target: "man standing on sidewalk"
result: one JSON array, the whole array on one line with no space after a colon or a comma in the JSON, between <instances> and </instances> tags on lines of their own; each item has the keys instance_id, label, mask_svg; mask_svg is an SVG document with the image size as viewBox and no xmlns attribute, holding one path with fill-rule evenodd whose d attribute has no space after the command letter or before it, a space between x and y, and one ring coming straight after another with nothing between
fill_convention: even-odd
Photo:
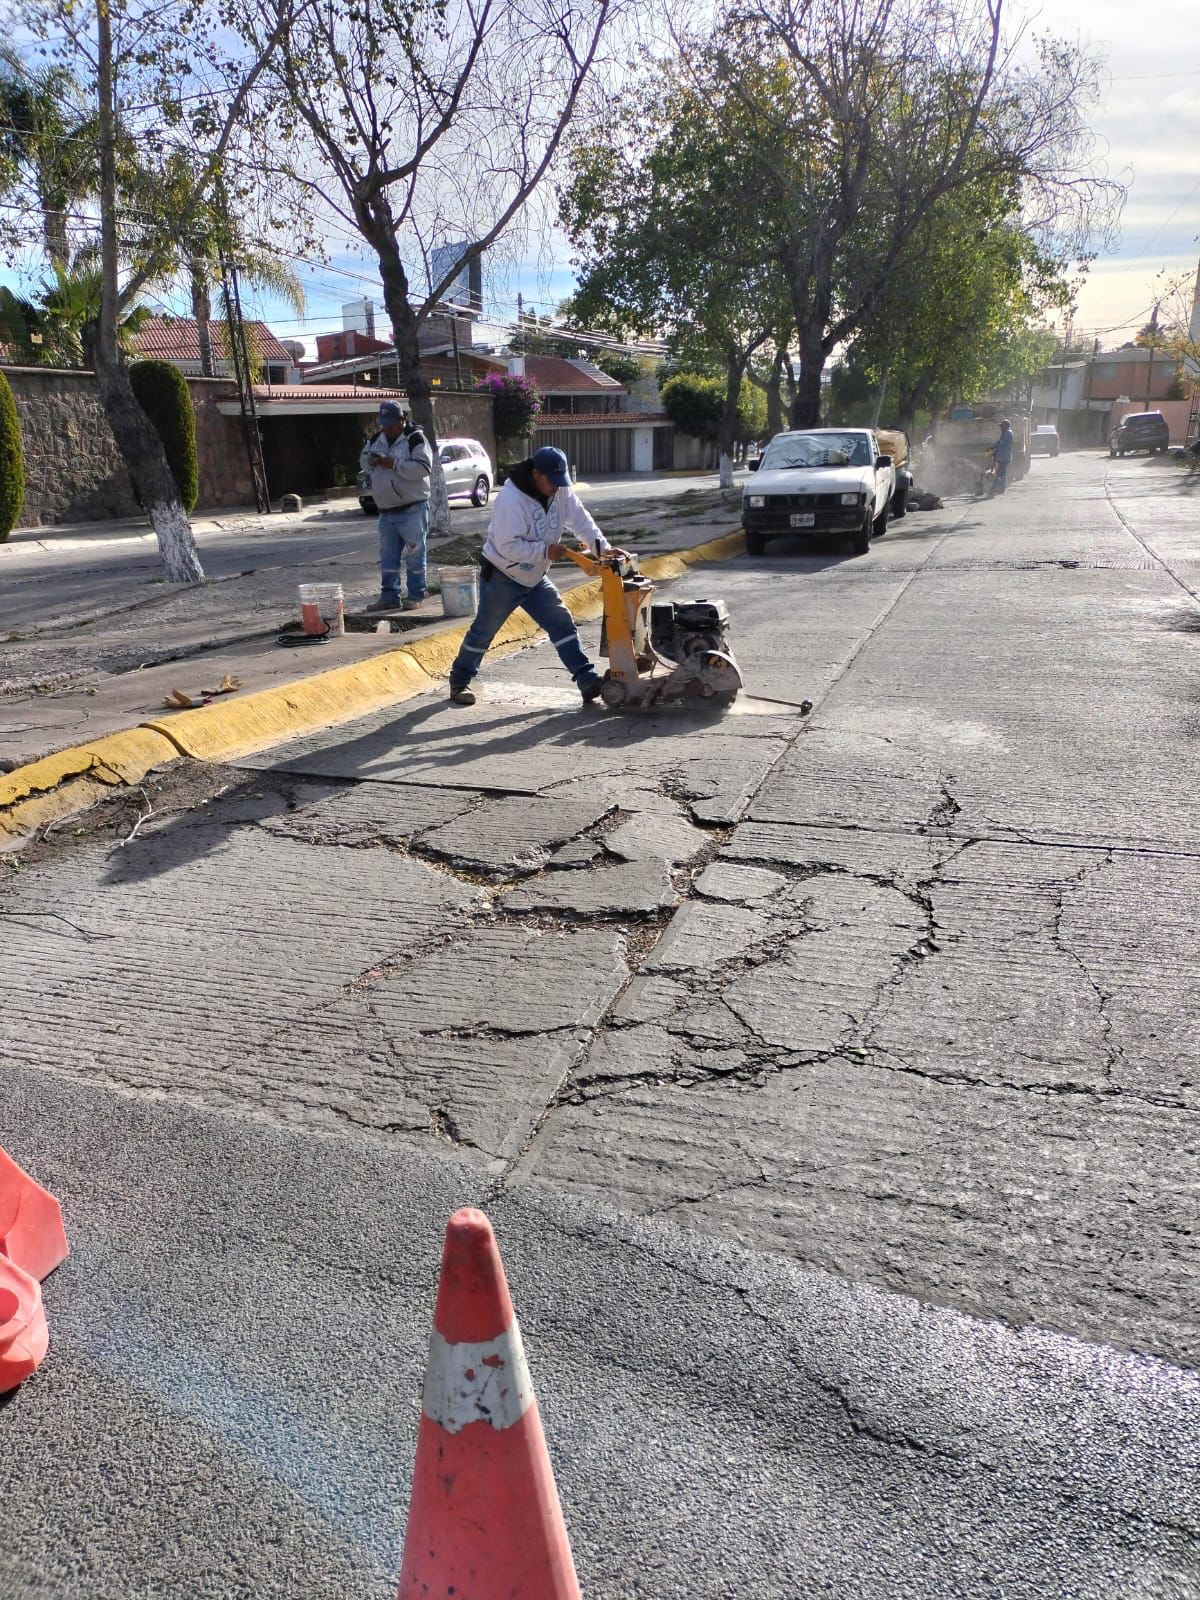
<instances>
[{"instance_id":1,"label":"man standing on sidewalk","mask_svg":"<svg viewBox=\"0 0 1200 1600\"><path fill-rule=\"evenodd\" d=\"M366 608L371 612L401 609L401 567L406 565L408 597L403 603L404 610L416 605L426 597L426 553L432 456L425 435L407 421L400 405L387 399L380 404L378 414L379 431L367 443L360 457L360 468L370 471L372 493L379 515L381 591L379 599Z\"/></svg>"},{"instance_id":2,"label":"man standing on sidewalk","mask_svg":"<svg viewBox=\"0 0 1200 1600\"><path fill-rule=\"evenodd\" d=\"M450 701L460 705L474 705L475 695L469 686L496 634L513 611L520 607L545 631L587 704L599 696L602 680L581 646L575 622L547 573L551 562L563 554L562 534L570 531L597 554L625 554L610 545L572 488L566 455L548 445L514 468L498 494L483 550L479 608L450 671Z\"/></svg>"}]
</instances>

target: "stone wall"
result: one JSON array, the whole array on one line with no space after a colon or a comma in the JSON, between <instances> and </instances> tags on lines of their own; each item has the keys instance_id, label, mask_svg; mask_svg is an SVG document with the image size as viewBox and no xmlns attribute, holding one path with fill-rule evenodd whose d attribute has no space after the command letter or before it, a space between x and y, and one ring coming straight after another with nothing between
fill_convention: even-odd
<instances>
[{"instance_id":1,"label":"stone wall","mask_svg":"<svg viewBox=\"0 0 1200 1600\"><path fill-rule=\"evenodd\" d=\"M5 367L20 419L25 460L26 498L17 526L26 527L138 515L139 510L132 486L100 404L93 373L53 369ZM200 489L197 510L253 504L253 486L239 419L223 417L216 409L216 398L233 393L227 380L188 379L195 410Z\"/></svg>"},{"instance_id":2,"label":"stone wall","mask_svg":"<svg viewBox=\"0 0 1200 1600\"><path fill-rule=\"evenodd\" d=\"M199 485L197 511L255 505L255 494L241 418L223 416L216 408L217 399L236 397L236 390L228 380L189 378L187 382L195 408Z\"/></svg>"},{"instance_id":3,"label":"stone wall","mask_svg":"<svg viewBox=\"0 0 1200 1600\"><path fill-rule=\"evenodd\" d=\"M135 515L138 509L125 468L99 403L93 374L50 369L5 367L20 420L25 463L26 497L17 525L21 527Z\"/></svg>"}]
</instances>

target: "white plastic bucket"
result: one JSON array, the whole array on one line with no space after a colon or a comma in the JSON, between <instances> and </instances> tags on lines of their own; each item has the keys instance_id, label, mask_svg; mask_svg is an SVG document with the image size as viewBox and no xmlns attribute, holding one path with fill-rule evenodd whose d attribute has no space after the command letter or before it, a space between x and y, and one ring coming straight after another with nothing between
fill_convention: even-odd
<instances>
[{"instance_id":1,"label":"white plastic bucket","mask_svg":"<svg viewBox=\"0 0 1200 1600\"><path fill-rule=\"evenodd\" d=\"M345 634L344 615L344 594L342 584L303 584L298 587L302 626L305 633L316 635L327 633L331 637L341 637Z\"/></svg>"},{"instance_id":2,"label":"white plastic bucket","mask_svg":"<svg viewBox=\"0 0 1200 1600\"><path fill-rule=\"evenodd\" d=\"M438 571L444 617L473 617L478 607L479 587L479 570L476 566L442 567Z\"/></svg>"}]
</instances>

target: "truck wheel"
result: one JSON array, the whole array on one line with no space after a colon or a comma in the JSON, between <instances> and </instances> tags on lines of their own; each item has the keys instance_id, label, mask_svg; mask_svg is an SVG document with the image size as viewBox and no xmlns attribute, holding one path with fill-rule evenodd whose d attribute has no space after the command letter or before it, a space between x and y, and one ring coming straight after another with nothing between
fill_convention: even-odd
<instances>
[{"instance_id":1,"label":"truck wheel","mask_svg":"<svg viewBox=\"0 0 1200 1600\"><path fill-rule=\"evenodd\" d=\"M901 519L906 515L908 507L908 495L909 491L907 483L902 483L897 489L891 504L891 516L897 520Z\"/></svg>"},{"instance_id":2,"label":"truck wheel","mask_svg":"<svg viewBox=\"0 0 1200 1600\"><path fill-rule=\"evenodd\" d=\"M889 518L890 505L886 503L874 521L872 527L872 535L876 538L882 537L886 534Z\"/></svg>"},{"instance_id":3,"label":"truck wheel","mask_svg":"<svg viewBox=\"0 0 1200 1600\"><path fill-rule=\"evenodd\" d=\"M753 531L746 531L745 536L746 551L750 555L758 556L765 552L766 544L766 538L761 532Z\"/></svg>"},{"instance_id":4,"label":"truck wheel","mask_svg":"<svg viewBox=\"0 0 1200 1600\"><path fill-rule=\"evenodd\" d=\"M850 545L851 553L856 556L869 553L873 522L869 507L864 514L864 518L860 527L852 537Z\"/></svg>"}]
</instances>

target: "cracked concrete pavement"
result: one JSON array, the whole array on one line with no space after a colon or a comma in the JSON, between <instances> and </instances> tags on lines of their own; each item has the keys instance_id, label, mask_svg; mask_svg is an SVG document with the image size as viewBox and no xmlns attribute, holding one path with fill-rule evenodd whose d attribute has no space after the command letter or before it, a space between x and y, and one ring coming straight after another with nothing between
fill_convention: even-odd
<instances>
[{"instance_id":1,"label":"cracked concrete pavement","mask_svg":"<svg viewBox=\"0 0 1200 1600\"><path fill-rule=\"evenodd\" d=\"M97 1383L89 1301L121 1294L111 1229L137 1203L154 1223L126 1249L141 1318L162 1284L162 1317L135 1332L136 1413L177 1465L205 1434L204 1488L186 1473L171 1498L215 1519L226 1494L250 1496L244 1532L218 1535L228 1569L189 1585L150 1531L154 1492L120 1537L146 1594L292 1593L294 1559L310 1593L386 1594L399 1549L386 1530L404 1496L394 1399L365 1398L366 1372L386 1398L416 1392L428 1272L450 1198L480 1200L507 1222L552 1384L549 1405L586 1591L598 1596L861 1595L1200 1595L1196 1261L1200 865L1194 677L1200 628L1190 497L1169 467L1068 455L1042 464L1003 500L905 519L858 562L797 546L691 574L676 590L726 597L750 694L726 717L621 718L582 709L544 646L490 665L471 711L433 696L211 773L193 794L147 788L155 809L131 840L128 820L61 828L0 874L6 986L0 1138L51 1166L72 1202L83 1246L51 1287L65 1349L6 1413L56 1425ZM113 1522L52 1494L20 1544L50 1593L99 1595L94 1563ZM350 1417L315 1416L270 1338L281 1327L296 1374L311 1372L327 1316L345 1317L355 1358L334 1381ZM197 1275L215 1274L229 1300L216 1319L249 1365L226 1389L210 1375L193 1320ZM334 1283L308 1330L292 1282L312 1254ZM231 1161L245 1189L205 1186L206 1151ZM398 1349L401 1372L380 1374L366 1318ZM261 1401L282 1390L288 1435L275 1443ZM115 1419L124 1475L135 1475L140 1450ZM360 1508L314 1487L315 1460ZM83 1493L103 1469L81 1440ZM225 1490L212 1487L231 1446L240 1461ZM54 1539L91 1580L65 1577ZM183 1194L203 1221L185 1240ZM595 1396L580 1338L601 1362ZM281 1524L293 1546L260 1557ZM272 1464L247 1488L243 1458ZM370 1478L386 1447L388 1495Z\"/></svg>"}]
</instances>

